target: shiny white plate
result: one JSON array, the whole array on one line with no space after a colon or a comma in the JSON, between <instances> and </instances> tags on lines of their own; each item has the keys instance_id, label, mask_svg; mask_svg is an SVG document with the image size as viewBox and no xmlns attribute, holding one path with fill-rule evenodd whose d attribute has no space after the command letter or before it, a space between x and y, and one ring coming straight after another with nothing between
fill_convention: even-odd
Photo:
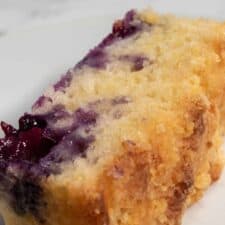
<instances>
[{"instance_id":1,"label":"shiny white plate","mask_svg":"<svg viewBox=\"0 0 225 225\"><path fill-rule=\"evenodd\" d=\"M76 16L70 17L60 20L48 21L33 25L29 25L0 37L0 119L16 124L16 119L24 112L29 110L32 104L47 86L58 80L61 74L71 67L91 48L96 44L110 31L112 22L130 8L142 8L145 6L151 6L156 10L162 12L169 12L181 15L208 17L225 20L225 2L222 0L206 1L192 0L187 1L175 0L169 0L138 1L126 0L120 1L115 0L111 1L92 1L87 9L87 4L79 7L79 10L74 10ZM202 200L188 210L185 215L183 225L225 225L225 172L222 179L209 189Z\"/></svg>"}]
</instances>

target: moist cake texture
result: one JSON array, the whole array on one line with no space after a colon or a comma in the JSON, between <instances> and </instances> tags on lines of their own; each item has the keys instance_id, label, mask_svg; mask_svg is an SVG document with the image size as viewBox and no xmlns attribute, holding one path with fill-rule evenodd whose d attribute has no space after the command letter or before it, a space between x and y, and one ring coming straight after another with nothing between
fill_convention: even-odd
<instances>
[{"instance_id":1,"label":"moist cake texture","mask_svg":"<svg viewBox=\"0 0 225 225\"><path fill-rule=\"evenodd\" d=\"M111 33L97 46L88 53L75 67L71 69L56 83L47 89L32 107L32 112L24 114L19 120L18 130L5 122L0 123L5 135L0 141L0 210L7 225L158 225L181 225L184 210L202 197L205 190L220 177L223 165L223 159L220 148L225 114L224 104L225 88L225 24L204 19L193 19L179 18L169 15L160 15L148 10L139 12L132 10L127 13L123 19L115 22Z\"/></svg>"}]
</instances>

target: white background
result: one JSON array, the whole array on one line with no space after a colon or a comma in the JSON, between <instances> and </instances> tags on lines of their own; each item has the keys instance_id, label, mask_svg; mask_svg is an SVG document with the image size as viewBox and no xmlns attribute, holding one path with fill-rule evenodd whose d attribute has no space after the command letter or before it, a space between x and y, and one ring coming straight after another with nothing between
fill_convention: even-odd
<instances>
[{"instance_id":1,"label":"white background","mask_svg":"<svg viewBox=\"0 0 225 225\"><path fill-rule=\"evenodd\" d=\"M68 68L73 66L89 49L99 42L106 33L110 31L112 21L123 15L126 10L133 8L138 8L151 7L157 11L196 17L205 17L214 18L220 20L225 20L225 0L219 0L154 0L63 0L0 0L0 119L16 124L16 119L25 111L29 111L31 105L43 91L46 87L56 81ZM225 175L221 180L209 190L203 199L186 213L183 225L225 225Z\"/></svg>"}]
</instances>

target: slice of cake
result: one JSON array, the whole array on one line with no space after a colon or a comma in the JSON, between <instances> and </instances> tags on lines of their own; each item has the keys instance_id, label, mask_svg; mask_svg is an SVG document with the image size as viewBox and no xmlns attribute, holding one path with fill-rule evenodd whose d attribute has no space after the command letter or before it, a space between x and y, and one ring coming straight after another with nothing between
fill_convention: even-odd
<instances>
[{"instance_id":1,"label":"slice of cake","mask_svg":"<svg viewBox=\"0 0 225 225\"><path fill-rule=\"evenodd\" d=\"M114 23L112 32L99 45L93 49L73 68L66 73L59 82L48 89L34 105L30 114L25 114L19 120L19 129L15 128L4 122L0 123L5 135L0 141L0 210L7 225L176 225L181 224L181 216L185 209L200 198L206 189L219 178L223 163L220 149L222 129L225 119L225 65L225 24L202 19L188 19L169 16L160 16L148 10L140 12L131 11L126 14L125 18Z\"/></svg>"}]
</instances>

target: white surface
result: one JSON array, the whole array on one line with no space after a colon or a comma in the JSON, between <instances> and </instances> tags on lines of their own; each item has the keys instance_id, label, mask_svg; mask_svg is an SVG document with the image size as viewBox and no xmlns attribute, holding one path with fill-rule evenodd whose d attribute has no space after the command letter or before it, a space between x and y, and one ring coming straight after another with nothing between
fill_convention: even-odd
<instances>
[{"instance_id":1,"label":"white surface","mask_svg":"<svg viewBox=\"0 0 225 225\"><path fill-rule=\"evenodd\" d=\"M181 15L202 16L225 20L225 0L203 1L191 0L187 1L177 0L155 0L151 1L113 0L109 1L83 0L79 0L75 1L71 0L62 1L58 0L19 0L0 0L0 33L4 33L0 38L0 119L15 123L16 119L25 111L28 111L31 105L48 85L56 81L68 68L73 66L89 49L99 42L106 33L110 31L113 20L131 8L142 8L145 6L151 6L156 10L162 12L171 12ZM225 175L221 180L210 189L202 200L194 206L185 214L184 225L225 225Z\"/></svg>"},{"instance_id":2,"label":"white surface","mask_svg":"<svg viewBox=\"0 0 225 225\"><path fill-rule=\"evenodd\" d=\"M181 0L0 0L0 34L6 33L18 29L36 24L42 24L47 22L56 22L78 18L81 16L101 14L106 15L113 12L122 12L127 9L139 7L150 6L162 12L173 12L179 14L194 15L198 16L199 15L208 16L221 19L224 17L224 0L187 0L189 1Z\"/></svg>"}]
</instances>

